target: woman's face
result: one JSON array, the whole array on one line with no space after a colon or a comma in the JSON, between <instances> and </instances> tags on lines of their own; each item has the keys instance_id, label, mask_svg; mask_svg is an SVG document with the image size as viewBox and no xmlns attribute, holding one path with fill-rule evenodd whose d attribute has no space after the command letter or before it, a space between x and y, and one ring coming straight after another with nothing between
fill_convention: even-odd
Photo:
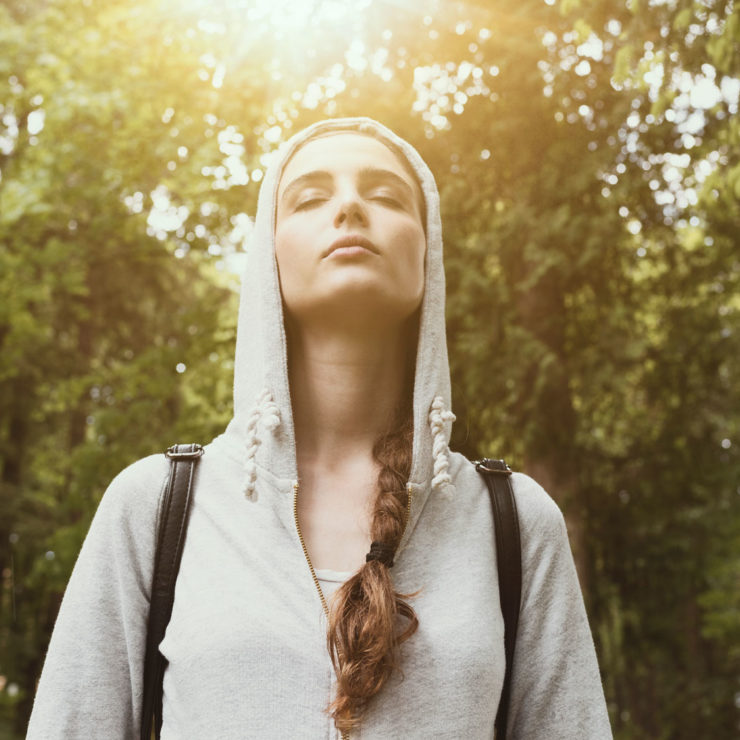
<instances>
[{"instance_id":1,"label":"woman's face","mask_svg":"<svg viewBox=\"0 0 740 740\"><path fill-rule=\"evenodd\" d=\"M311 140L300 148L286 165L278 187L275 244L282 294L289 316L300 322L306 320L331 321L362 312L362 319L398 323L409 317L420 305L423 293L426 241L420 205L421 196L418 184L393 152L374 137L348 132L340 132Z\"/></svg>"}]
</instances>

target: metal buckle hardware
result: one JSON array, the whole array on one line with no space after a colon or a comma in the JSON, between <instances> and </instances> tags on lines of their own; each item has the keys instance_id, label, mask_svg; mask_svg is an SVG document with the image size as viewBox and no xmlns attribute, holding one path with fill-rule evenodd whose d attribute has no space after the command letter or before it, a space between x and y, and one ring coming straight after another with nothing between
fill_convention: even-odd
<instances>
[{"instance_id":1,"label":"metal buckle hardware","mask_svg":"<svg viewBox=\"0 0 740 740\"><path fill-rule=\"evenodd\" d=\"M200 445L194 443L188 446L192 449L186 450L177 450L178 445L174 445L167 449L166 456L170 459L194 459L204 455L204 448Z\"/></svg>"},{"instance_id":2,"label":"metal buckle hardware","mask_svg":"<svg viewBox=\"0 0 740 740\"><path fill-rule=\"evenodd\" d=\"M512 471L504 461L492 460L482 460L480 461L475 461L474 463L477 471L507 476L511 476ZM504 467L491 467L491 463L495 465L497 463L501 463Z\"/></svg>"}]
</instances>

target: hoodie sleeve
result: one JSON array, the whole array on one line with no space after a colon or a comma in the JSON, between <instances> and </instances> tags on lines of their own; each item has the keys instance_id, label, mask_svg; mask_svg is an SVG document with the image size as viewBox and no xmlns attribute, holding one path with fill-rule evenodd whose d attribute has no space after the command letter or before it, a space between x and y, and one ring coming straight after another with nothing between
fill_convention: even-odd
<instances>
[{"instance_id":1,"label":"hoodie sleeve","mask_svg":"<svg viewBox=\"0 0 740 740\"><path fill-rule=\"evenodd\" d=\"M595 649L562 514L555 503L538 484L526 476L514 474L514 487L521 529L523 578L520 617L514 658L507 737L513 740L604 740L612 737Z\"/></svg>"},{"instance_id":2,"label":"hoodie sleeve","mask_svg":"<svg viewBox=\"0 0 740 740\"><path fill-rule=\"evenodd\" d=\"M27 736L31 740L46 740L100 737L111 738L130 738L138 736L143 683L142 677L159 500L169 465L162 454L141 460L120 473L105 492L84 542L65 592L52 635L35 698Z\"/></svg>"}]
</instances>

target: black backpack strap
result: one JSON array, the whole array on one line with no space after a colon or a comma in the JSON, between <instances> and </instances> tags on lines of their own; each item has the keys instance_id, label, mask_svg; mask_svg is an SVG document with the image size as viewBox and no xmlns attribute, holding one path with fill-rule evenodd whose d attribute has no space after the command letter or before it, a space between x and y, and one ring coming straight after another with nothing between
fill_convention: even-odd
<instances>
[{"instance_id":1,"label":"black backpack strap","mask_svg":"<svg viewBox=\"0 0 740 740\"><path fill-rule=\"evenodd\" d=\"M505 676L495 724L495 740L504 740L506 735L513 660L520 609L522 572L519 521L513 491L510 480L511 471L504 460L486 459L476 463L476 470L483 475L489 490L493 509L501 607L505 626L505 649L506 663Z\"/></svg>"},{"instance_id":2,"label":"black backpack strap","mask_svg":"<svg viewBox=\"0 0 740 740\"><path fill-rule=\"evenodd\" d=\"M202 446L197 444L172 445L165 453L170 460L170 470L162 502L152 584L144 669L144 682L141 733L141 740L150 740L153 717L155 722L155 737L159 739L162 723L162 683L165 661L158 648L170 619L173 605L175 584L181 560L188 520L194 474L197 463L204 451Z\"/></svg>"}]
</instances>

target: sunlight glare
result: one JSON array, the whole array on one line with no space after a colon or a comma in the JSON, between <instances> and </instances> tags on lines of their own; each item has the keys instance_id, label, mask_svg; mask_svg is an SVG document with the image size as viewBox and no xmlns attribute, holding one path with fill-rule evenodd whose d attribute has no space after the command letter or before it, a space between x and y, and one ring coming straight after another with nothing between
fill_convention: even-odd
<instances>
[{"instance_id":1,"label":"sunlight glare","mask_svg":"<svg viewBox=\"0 0 740 740\"><path fill-rule=\"evenodd\" d=\"M374 0L249 0L222 0L215 2L207 0L161 0L161 5L169 10L174 16L193 15L198 18L197 25L202 31L219 34L224 33L228 27L237 28L246 35L253 36L267 33L299 43L309 29L326 28L349 32L355 27L357 19L369 8Z\"/></svg>"}]
</instances>

